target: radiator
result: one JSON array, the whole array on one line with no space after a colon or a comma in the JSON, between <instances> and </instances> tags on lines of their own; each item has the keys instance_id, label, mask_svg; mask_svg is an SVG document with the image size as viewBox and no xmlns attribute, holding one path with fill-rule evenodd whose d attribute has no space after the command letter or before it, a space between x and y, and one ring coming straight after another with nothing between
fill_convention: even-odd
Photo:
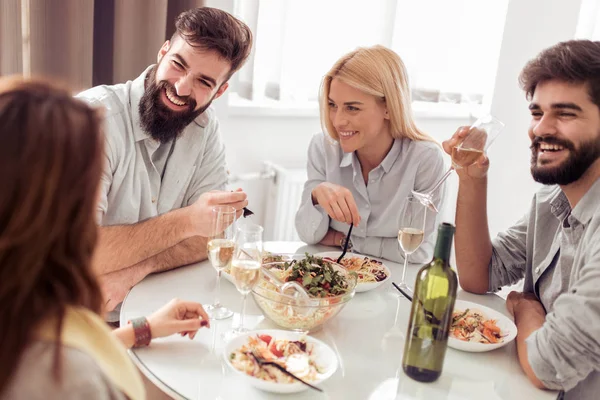
<instances>
[{"instance_id":1,"label":"radiator","mask_svg":"<svg viewBox=\"0 0 600 400\"><path fill-rule=\"evenodd\" d=\"M305 169L290 169L280 166L271 164L272 171L274 171L274 176L269 185L266 196L266 209L264 227L264 236L266 240L285 241L298 241L300 240L295 228L295 216L300 204L303 187L307 179L307 174Z\"/></svg>"},{"instance_id":2,"label":"radiator","mask_svg":"<svg viewBox=\"0 0 600 400\"><path fill-rule=\"evenodd\" d=\"M306 169L288 168L265 161L260 172L252 172L229 176L229 184L236 183L248 183L254 181L265 181L263 203L264 209L264 217L261 222L264 228L263 238L267 241L296 241L300 240L295 228L295 216L300 204L303 187L307 179ZM258 211L254 202L251 209Z\"/></svg>"}]
</instances>

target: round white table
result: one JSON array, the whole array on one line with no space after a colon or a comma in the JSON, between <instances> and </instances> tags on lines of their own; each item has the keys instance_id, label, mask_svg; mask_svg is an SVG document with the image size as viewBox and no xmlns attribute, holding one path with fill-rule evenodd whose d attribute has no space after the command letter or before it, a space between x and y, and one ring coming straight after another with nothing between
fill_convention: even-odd
<instances>
[{"instance_id":1,"label":"round white table","mask_svg":"<svg viewBox=\"0 0 600 400\"><path fill-rule=\"evenodd\" d=\"M448 348L442 375L436 382L427 384L416 382L405 375L401 367L404 339L410 311L410 304L389 282L374 290L356 294L340 313L320 330L310 334L326 343L338 354L339 368L332 377L320 385L324 393L309 390L295 395L285 395L286 399L367 399L372 400L401 399L507 399L556 399L556 392L538 390L527 380L518 363L514 341L501 349L484 353L467 353ZM241 296L232 284L222 278L221 287L221 302L235 312L234 317L221 321L211 321L211 329L201 329L193 341L178 335L154 340L150 347L132 350L130 354L143 373L164 392L177 399L278 399L284 396L263 392L247 385L231 372L222 359L222 333L238 324L241 307ZM209 304L213 302L216 276L215 271L206 260L197 264L149 276L132 289L123 303L120 316L121 324L132 318L150 314L174 297ZM265 249L272 252L287 253L313 253L332 249L322 246L310 246L297 242L265 242ZM248 301L245 326L251 329L279 329L276 325L264 317L250 294ZM460 290L458 298L478 303L506 313L504 300L494 295L477 296ZM392 272L392 280L399 281L402 266L396 263L385 261ZM411 264L407 273L407 282L413 282L419 267Z\"/></svg>"}]
</instances>

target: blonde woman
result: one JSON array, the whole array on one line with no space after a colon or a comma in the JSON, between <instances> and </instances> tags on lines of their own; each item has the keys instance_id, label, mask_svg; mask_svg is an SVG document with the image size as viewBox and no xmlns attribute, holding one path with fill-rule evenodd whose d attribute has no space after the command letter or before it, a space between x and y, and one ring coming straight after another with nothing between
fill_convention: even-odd
<instances>
[{"instance_id":1,"label":"blonde woman","mask_svg":"<svg viewBox=\"0 0 600 400\"><path fill-rule=\"evenodd\" d=\"M410 91L406 69L401 59L395 52L382 46L354 50L338 60L324 78L320 96L321 123L324 131L313 137L308 150L308 179L304 188L301 205L296 216L296 227L301 239L307 243L337 246L343 244L350 224L354 224L351 240L354 251L399 262L403 261L403 255L399 248L397 237L403 203L412 190L426 193L445 172L442 148L428 135L417 128L412 116ZM432 257L434 242L435 218L428 218L425 240L419 249L411 255L411 262L426 262ZM435 205L440 209L444 192L443 188L436 192Z\"/></svg>"}]
</instances>

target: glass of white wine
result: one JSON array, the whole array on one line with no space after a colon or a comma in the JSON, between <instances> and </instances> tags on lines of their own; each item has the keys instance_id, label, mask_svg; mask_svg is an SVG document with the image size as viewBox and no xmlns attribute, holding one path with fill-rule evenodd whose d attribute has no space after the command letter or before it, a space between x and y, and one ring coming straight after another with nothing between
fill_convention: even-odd
<instances>
[{"instance_id":1,"label":"glass of white wine","mask_svg":"<svg viewBox=\"0 0 600 400\"><path fill-rule=\"evenodd\" d=\"M454 170L468 167L476 162L487 150L498 136L505 126L501 121L491 115L488 114L478 119L470 128L467 135L464 140L452 149L452 164L450 168L431 189L428 193L423 193L412 191L412 193L416 198L433 211L437 213L438 211L433 201L433 195L436 191L445 181Z\"/></svg>"},{"instance_id":2,"label":"glass of white wine","mask_svg":"<svg viewBox=\"0 0 600 400\"><path fill-rule=\"evenodd\" d=\"M212 319L219 320L228 318L232 316L233 312L220 303L220 284L222 271L231 267L234 249L234 239L236 216L236 209L231 206L220 205L212 208L212 213L211 232L207 243L208 257L212 265L216 269L217 275L215 297L213 304L205 307L205 310Z\"/></svg>"},{"instance_id":3,"label":"glass of white wine","mask_svg":"<svg viewBox=\"0 0 600 400\"><path fill-rule=\"evenodd\" d=\"M412 289L407 286L405 279L409 256L417 250L423 242L428 208L416 196L410 195L405 200L401 213L400 228L398 234L398 240L400 247L404 253L404 263L400 287L412 292Z\"/></svg>"},{"instance_id":4,"label":"glass of white wine","mask_svg":"<svg viewBox=\"0 0 600 400\"><path fill-rule=\"evenodd\" d=\"M253 224L238 226L234 241L235 244L231 268L231 272L236 288L243 296L239 325L238 327L224 334L224 338L226 341L238 335L250 331L244 325L244 320L247 296L259 281L261 275L261 271L263 247L263 227Z\"/></svg>"}]
</instances>

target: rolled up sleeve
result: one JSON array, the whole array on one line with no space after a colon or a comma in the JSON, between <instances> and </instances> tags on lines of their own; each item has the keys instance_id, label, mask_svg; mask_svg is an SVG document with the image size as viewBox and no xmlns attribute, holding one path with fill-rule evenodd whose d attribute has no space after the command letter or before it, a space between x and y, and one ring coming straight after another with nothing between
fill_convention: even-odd
<instances>
[{"instance_id":1,"label":"rolled up sleeve","mask_svg":"<svg viewBox=\"0 0 600 400\"><path fill-rule=\"evenodd\" d=\"M552 312L547 315L544 325L526 339L528 361L536 376L547 388L568 391L572 389L600 366L600 297L597 292L600 285L600 252L596 249L595 253L586 261L575 282L568 291L560 295L555 302Z\"/></svg>"},{"instance_id":2,"label":"rolled up sleeve","mask_svg":"<svg viewBox=\"0 0 600 400\"><path fill-rule=\"evenodd\" d=\"M301 240L309 244L314 244L321 241L328 231L330 218L322 207L318 205L313 205L312 200L312 190L321 183L326 181L325 167L326 163L325 151L323 145L323 135L315 135L312 140L309 146L308 152L307 173L308 179L304 186L300 206L296 214L295 221L296 229Z\"/></svg>"},{"instance_id":3,"label":"rolled up sleeve","mask_svg":"<svg viewBox=\"0 0 600 400\"><path fill-rule=\"evenodd\" d=\"M529 213L521 218L518 222L506 231L499 234L492 242L492 256L489 267L489 291L497 291L503 286L515 284L524 277L526 268L526 247L527 233L529 217Z\"/></svg>"}]
</instances>

